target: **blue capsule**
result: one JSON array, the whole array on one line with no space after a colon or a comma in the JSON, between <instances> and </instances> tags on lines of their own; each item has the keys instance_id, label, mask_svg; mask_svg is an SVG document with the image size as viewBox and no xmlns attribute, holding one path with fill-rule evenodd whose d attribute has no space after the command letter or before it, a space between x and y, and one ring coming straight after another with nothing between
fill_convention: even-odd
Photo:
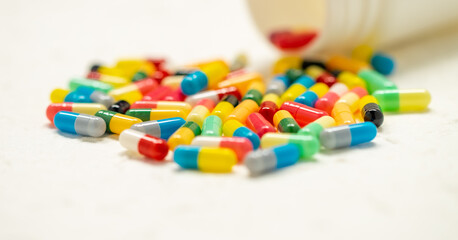
<instances>
[{"instance_id":1,"label":"blue capsule","mask_svg":"<svg viewBox=\"0 0 458 240\"><path fill-rule=\"evenodd\" d=\"M252 175L257 175L275 170L281 168L293 165L298 162L300 156L298 147L293 144L287 144L285 145L281 145L273 148L269 148L255 151L248 154L245 158L244 163L247 167Z\"/></svg>"},{"instance_id":2,"label":"blue capsule","mask_svg":"<svg viewBox=\"0 0 458 240\"><path fill-rule=\"evenodd\" d=\"M244 137L250 140L253 145L253 149L257 149L258 148L260 144L260 140L258 135L251 130L246 127L241 127L234 131L233 136L234 137Z\"/></svg>"},{"instance_id":3,"label":"blue capsule","mask_svg":"<svg viewBox=\"0 0 458 240\"><path fill-rule=\"evenodd\" d=\"M295 84L300 84L305 87L308 88L309 88L315 84L315 81L313 79L306 75L303 75L299 77L294 83Z\"/></svg>"},{"instance_id":4,"label":"blue capsule","mask_svg":"<svg viewBox=\"0 0 458 240\"><path fill-rule=\"evenodd\" d=\"M393 59L389 56L385 54L381 53L375 53L372 57L370 61L371 64L374 69L378 72L384 75L388 75L392 73L394 71L395 67L395 63Z\"/></svg>"},{"instance_id":5,"label":"blue capsule","mask_svg":"<svg viewBox=\"0 0 458 240\"><path fill-rule=\"evenodd\" d=\"M205 90L208 86L208 78L204 72L200 71L196 71L192 73L185 76L182 80L181 85L181 89L183 93L184 94L189 96L197 93L202 90Z\"/></svg>"},{"instance_id":6,"label":"blue capsule","mask_svg":"<svg viewBox=\"0 0 458 240\"><path fill-rule=\"evenodd\" d=\"M64 102L84 103L93 103L93 102L90 98L90 96L79 92L75 90L67 94L64 99Z\"/></svg>"},{"instance_id":7,"label":"blue capsule","mask_svg":"<svg viewBox=\"0 0 458 240\"><path fill-rule=\"evenodd\" d=\"M310 107L315 107L315 104L316 102L319 98L317 94L315 92L308 90L299 96L293 101L299 103L306 105Z\"/></svg>"},{"instance_id":8,"label":"blue capsule","mask_svg":"<svg viewBox=\"0 0 458 240\"><path fill-rule=\"evenodd\" d=\"M147 121L135 124L131 126L131 129L137 130L138 131L143 132L152 136L167 140L172 134L182 126L184 125L186 121L182 118L178 117L173 117L175 118L170 118L159 120Z\"/></svg>"},{"instance_id":9,"label":"blue capsule","mask_svg":"<svg viewBox=\"0 0 458 240\"><path fill-rule=\"evenodd\" d=\"M59 111L55 116L53 121L56 128L63 132L82 135L87 136L95 137L99 137L104 134L106 129L106 125L105 121L101 118L96 116L65 111Z\"/></svg>"},{"instance_id":10,"label":"blue capsule","mask_svg":"<svg viewBox=\"0 0 458 240\"><path fill-rule=\"evenodd\" d=\"M363 122L365 123L360 123L340 126L326 129L321 132L320 137L320 141L323 146L328 149L333 149L347 147L357 145L363 143L369 142L373 140L377 134L377 127L371 122Z\"/></svg>"}]
</instances>

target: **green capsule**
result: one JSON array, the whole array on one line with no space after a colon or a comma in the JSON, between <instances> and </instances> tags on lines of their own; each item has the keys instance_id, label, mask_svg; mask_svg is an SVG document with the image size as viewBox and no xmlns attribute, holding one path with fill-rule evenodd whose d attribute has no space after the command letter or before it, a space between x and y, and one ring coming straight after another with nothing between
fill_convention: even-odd
<instances>
[{"instance_id":1,"label":"green capsule","mask_svg":"<svg viewBox=\"0 0 458 240\"><path fill-rule=\"evenodd\" d=\"M318 139L320 138L320 135L323 130L327 128L334 127L336 124L335 120L332 117L328 116L323 116L308 124L298 131L298 134L303 135L308 135L313 136Z\"/></svg>"},{"instance_id":2,"label":"green capsule","mask_svg":"<svg viewBox=\"0 0 458 240\"><path fill-rule=\"evenodd\" d=\"M250 89L244 96L242 100L250 99L254 101L258 104L258 106L260 105L262 100L263 94L259 91L255 89Z\"/></svg>"},{"instance_id":3,"label":"green capsule","mask_svg":"<svg viewBox=\"0 0 458 240\"><path fill-rule=\"evenodd\" d=\"M209 115L204 121L202 129L202 136L222 136L222 121L218 116L214 115Z\"/></svg>"},{"instance_id":4,"label":"green capsule","mask_svg":"<svg viewBox=\"0 0 458 240\"><path fill-rule=\"evenodd\" d=\"M367 69L363 70L361 70L358 74L358 76L364 80L366 84L368 92L371 94L376 91L378 90L397 89L397 87L393 82L389 80L383 75L373 70Z\"/></svg>"},{"instance_id":5,"label":"green capsule","mask_svg":"<svg viewBox=\"0 0 458 240\"><path fill-rule=\"evenodd\" d=\"M300 129L299 125L289 112L285 110L280 110L275 113L273 120L274 124L280 132L289 133L297 133Z\"/></svg>"},{"instance_id":6,"label":"green capsule","mask_svg":"<svg viewBox=\"0 0 458 240\"><path fill-rule=\"evenodd\" d=\"M89 87L102 92L107 93L113 89L113 86L110 85L106 83L96 80L89 79L83 78L74 78L70 80L69 85L69 89L72 91L76 90L78 87L82 86Z\"/></svg>"},{"instance_id":7,"label":"green capsule","mask_svg":"<svg viewBox=\"0 0 458 240\"><path fill-rule=\"evenodd\" d=\"M134 82L142 80L148 77L147 73L146 73L142 71L137 71L139 72L136 72L132 78L132 82Z\"/></svg>"},{"instance_id":8,"label":"green capsule","mask_svg":"<svg viewBox=\"0 0 458 240\"><path fill-rule=\"evenodd\" d=\"M292 68L290 69L288 69L285 74L291 81L292 82L296 81L297 79L303 75L303 71L298 69Z\"/></svg>"}]
</instances>

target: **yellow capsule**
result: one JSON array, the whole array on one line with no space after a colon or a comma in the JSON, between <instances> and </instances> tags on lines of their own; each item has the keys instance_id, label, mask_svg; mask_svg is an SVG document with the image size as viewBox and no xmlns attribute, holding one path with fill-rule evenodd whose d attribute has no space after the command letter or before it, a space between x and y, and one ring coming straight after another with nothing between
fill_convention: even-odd
<instances>
[{"instance_id":1,"label":"yellow capsule","mask_svg":"<svg viewBox=\"0 0 458 240\"><path fill-rule=\"evenodd\" d=\"M218 148L202 147L199 153L198 158L198 167L201 171L206 172L211 172L220 173L231 172L233 166L237 163L237 159L235 154L233 150L226 148Z\"/></svg>"},{"instance_id":2,"label":"yellow capsule","mask_svg":"<svg viewBox=\"0 0 458 240\"><path fill-rule=\"evenodd\" d=\"M122 78L131 79L129 75L125 70L113 67L101 66L97 69L97 73L98 72L101 74L107 75L120 77Z\"/></svg>"},{"instance_id":3,"label":"yellow capsule","mask_svg":"<svg viewBox=\"0 0 458 240\"><path fill-rule=\"evenodd\" d=\"M70 91L70 90L59 88L57 88L52 91L50 95L50 99L52 103L59 103L64 102L64 100L67 95Z\"/></svg>"},{"instance_id":4,"label":"yellow capsule","mask_svg":"<svg viewBox=\"0 0 458 240\"><path fill-rule=\"evenodd\" d=\"M72 112L82 113L84 114L93 115L97 113L98 111L107 109L105 105L96 103L73 103L72 106Z\"/></svg>"},{"instance_id":5,"label":"yellow capsule","mask_svg":"<svg viewBox=\"0 0 458 240\"><path fill-rule=\"evenodd\" d=\"M260 81L256 81L251 83L250 83L247 89L250 90L256 90L260 92L262 94L264 94L266 90L266 84L265 86L264 82Z\"/></svg>"},{"instance_id":6,"label":"yellow capsule","mask_svg":"<svg viewBox=\"0 0 458 240\"><path fill-rule=\"evenodd\" d=\"M352 112L355 112L359 107L359 101L360 99L368 94L366 89L360 87L356 87L345 93L342 97L341 96L337 102L339 103L343 103L347 104L350 108Z\"/></svg>"},{"instance_id":7,"label":"yellow capsule","mask_svg":"<svg viewBox=\"0 0 458 240\"><path fill-rule=\"evenodd\" d=\"M190 169L199 170L204 172L223 173L232 172L232 167L236 164L237 160L236 156L233 150L226 148L205 147L197 146L180 146L174 150L174 161L181 167L186 169Z\"/></svg>"},{"instance_id":8,"label":"yellow capsule","mask_svg":"<svg viewBox=\"0 0 458 240\"><path fill-rule=\"evenodd\" d=\"M349 89L351 89L355 87L361 87L366 88L366 84L364 80L362 79L357 75L347 71L344 71L340 73L337 78L337 81L342 83L346 85Z\"/></svg>"},{"instance_id":9,"label":"yellow capsule","mask_svg":"<svg viewBox=\"0 0 458 240\"><path fill-rule=\"evenodd\" d=\"M182 145L190 145L195 136L193 131L189 128L185 127L181 127L174 133L171 136L168 140L168 143L170 150L174 150L177 146Z\"/></svg>"},{"instance_id":10,"label":"yellow capsule","mask_svg":"<svg viewBox=\"0 0 458 240\"><path fill-rule=\"evenodd\" d=\"M286 56L278 59L274 64L272 68L272 73L275 74L282 74L288 70L289 69L293 68L297 69L301 68L301 66L302 58L298 56Z\"/></svg>"},{"instance_id":11,"label":"yellow capsule","mask_svg":"<svg viewBox=\"0 0 458 240\"><path fill-rule=\"evenodd\" d=\"M318 77L324 73L325 73L325 70L319 66L315 65L311 65L305 69L305 73L314 79L318 78Z\"/></svg>"},{"instance_id":12,"label":"yellow capsule","mask_svg":"<svg viewBox=\"0 0 458 240\"><path fill-rule=\"evenodd\" d=\"M218 83L219 82L229 73L229 68L227 64L223 61L218 61L202 66L201 71L207 76L208 84L208 88L210 89L214 89Z\"/></svg>"},{"instance_id":13,"label":"yellow capsule","mask_svg":"<svg viewBox=\"0 0 458 240\"><path fill-rule=\"evenodd\" d=\"M294 84L289 87L281 96L281 100L282 102L289 101L294 101L296 98L307 90L308 89L304 86L303 85L294 83Z\"/></svg>"},{"instance_id":14,"label":"yellow capsule","mask_svg":"<svg viewBox=\"0 0 458 240\"><path fill-rule=\"evenodd\" d=\"M254 101L250 99L247 99L243 101L236 107L234 109L231 113L225 120L226 121L233 119L238 121L244 124L246 120L251 113L259 111L258 110L258 104Z\"/></svg>"},{"instance_id":15,"label":"yellow capsule","mask_svg":"<svg viewBox=\"0 0 458 240\"><path fill-rule=\"evenodd\" d=\"M249 89L248 88L252 82L263 82L263 79L261 74L257 73L253 72L255 73L248 73L235 76L222 81L217 84L217 88L224 88L232 86L234 86L238 89L242 96L246 94L246 93Z\"/></svg>"},{"instance_id":16,"label":"yellow capsule","mask_svg":"<svg viewBox=\"0 0 458 240\"><path fill-rule=\"evenodd\" d=\"M192 121L198 124L201 129L205 119L209 114L210 112L208 108L202 105L198 105L194 107L188 115L186 119L186 121Z\"/></svg>"},{"instance_id":17,"label":"yellow capsule","mask_svg":"<svg viewBox=\"0 0 458 240\"><path fill-rule=\"evenodd\" d=\"M218 103L211 113L211 115L213 115L217 116L222 120L226 119L229 115L234 109L234 106L230 103L226 101L222 101Z\"/></svg>"},{"instance_id":18,"label":"yellow capsule","mask_svg":"<svg viewBox=\"0 0 458 240\"><path fill-rule=\"evenodd\" d=\"M236 120L229 120L225 122L223 126L223 135L227 137L232 137L234 132L239 128L245 126L238 121Z\"/></svg>"},{"instance_id":19,"label":"yellow capsule","mask_svg":"<svg viewBox=\"0 0 458 240\"><path fill-rule=\"evenodd\" d=\"M105 83L112 85L115 88L119 88L128 85L130 82L131 81L126 78L117 76L113 76L104 74L101 74L99 79L98 80Z\"/></svg>"},{"instance_id":20,"label":"yellow capsule","mask_svg":"<svg viewBox=\"0 0 458 240\"><path fill-rule=\"evenodd\" d=\"M335 120L337 125L345 125L354 124L355 122L355 120L353 116L353 113L348 105L344 103L336 103L332 111L332 116Z\"/></svg>"},{"instance_id":21,"label":"yellow capsule","mask_svg":"<svg viewBox=\"0 0 458 240\"><path fill-rule=\"evenodd\" d=\"M359 100L358 105L360 107L358 107L360 111L369 103L374 103L378 105L378 101L377 100L374 96L370 95L367 95L363 97Z\"/></svg>"},{"instance_id":22,"label":"yellow capsule","mask_svg":"<svg viewBox=\"0 0 458 240\"><path fill-rule=\"evenodd\" d=\"M370 69L368 63L353 59L352 59L342 56L337 55L330 57L326 63L326 67L331 71L336 70L345 71L349 71L355 73L355 74L359 72L360 70L365 69Z\"/></svg>"},{"instance_id":23,"label":"yellow capsule","mask_svg":"<svg viewBox=\"0 0 458 240\"><path fill-rule=\"evenodd\" d=\"M336 122L335 119L329 116L323 116L314 121L314 122L319 124L324 128L328 128L336 126Z\"/></svg>"},{"instance_id":24,"label":"yellow capsule","mask_svg":"<svg viewBox=\"0 0 458 240\"><path fill-rule=\"evenodd\" d=\"M261 102L265 102L270 101L274 103L279 107L281 106L281 102L280 98L277 94L271 93L269 93L265 95L264 96Z\"/></svg>"},{"instance_id":25,"label":"yellow capsule","mask_svg":"<svg viewBox=\"0 0 458 240\"><path fill-rule=\"evenodd\" d=\"M125 100L131 104L142 99L143 95L138 89L136 85L132 84L116 89L110 91L109 94L111 96L117 101L121 100Z\"/></svg>"},{"instance_id":26,"label":"yellow capsule","mask_svg":"<svg viewBox=\"0 0 458 240\"><path fill-rule=\"evenodd\" d=\"M373 95L378 100L379 104L383 111L390 112L395 112L418 111L422 111L426 110L431 100L431 97L429 91L425 89L392 89L388 90L379 90L374 92Z\"/></svg>"},{"instance_id":27,"label":"yellow capsule","mask_svg":"<svg viewBox=\"0 0 458 240\"><path fill-rule=\"evenodd\" d=\"M329 90L329 88L326 84L319 82L310 87L309 90L317 94L318 98L320 98L324 96Z\"/></svg>"},{"instance_id":28,"label":"yellow capsule","mask_svg":"<svg viewBox=\"0 0 458 240\"><path fill-rule=\"evenodd\" d=\"M179 88L184 77L184 75L177 75L175 76L168 76L164 78L161 82L162 87L163 86L167 86L175 90Z\"/></svg>"},{"instance_id":29,"label":"yellow capsule","mask_svg":"<svg viewBox=\"0 0 458 240\"><path fill-rule=\"evenodd\" d=\"M359 45L353 49L351 56L353 59L357 59L357 60L365 62L369 62L374 52L372 48L370 46L366 45Z\"/></svg>"},{"instance_id":30,"label":"yellow capsule","mask_svg":"<svg viewBox=\"0 0 458 240\"><path fill-rule=\"evenodd\" d=\"M119 69L121 69L127 73L131 77L128 79L131 79L136 72L141 71L145 73L149 76L155 72L155 66L147 61L142 59L122 59L117 62L115 67Z\"/></svg>"}]
</instances>

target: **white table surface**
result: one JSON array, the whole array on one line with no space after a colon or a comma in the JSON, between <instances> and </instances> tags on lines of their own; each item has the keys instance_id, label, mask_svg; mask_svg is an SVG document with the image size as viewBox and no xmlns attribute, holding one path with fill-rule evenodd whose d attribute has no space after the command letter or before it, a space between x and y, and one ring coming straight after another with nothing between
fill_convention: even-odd
<instances>
[{"instance_id":1,"label":"white table surface","mask_svg":"<svg viewBox=\"0 0 458 240\"><path fill-rule=\"evenodd\" d=\"M255 69L265 71L277 55L256 31L243 1L107 1L20 0L0 2L0 99L2 104L0 116L0 239L306 239L458 239L458 93L458 31L450 31L388 50L399 62L399 71L391 78L401 88L428 88L433 96L428 113L389 115L374 142L355 148L317 154L313 163L304 163L258 178L250 178L243 167L236 167L233 174L217 175L181 170L173 162L155 163L125 151L114 137L96 139L81 137L69 137L50 127L45 112L50 92L53 88L66 86L70 77L84 74L91 62L98 61L110 64L120 57L143 56L166 56L176 65L220 56L229 59L242 50L248 53Z\"/></svg>"}]
</instances>

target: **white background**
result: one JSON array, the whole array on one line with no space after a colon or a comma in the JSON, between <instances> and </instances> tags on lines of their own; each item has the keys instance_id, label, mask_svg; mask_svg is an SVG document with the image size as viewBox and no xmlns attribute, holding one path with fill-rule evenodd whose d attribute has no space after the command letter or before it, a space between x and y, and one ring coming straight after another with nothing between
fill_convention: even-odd
<instances>
[{"instance_id":1,"label":"white background","mask_svg":"<svg viewBox=\"0 0 458 240\"><path fill-rule=\"evenodd\" d=\"M121 57L144 56L165 56L177 65L217 57L230 59L242 50L248 53L255 68L264 72L278 55L255 30L244 1L119 1L1 0L0 5L0 100L2 104L0 118L0 239L298 239L458 239L458 110L458 31L450 31L386 50L398 60L399 70L391 79L401 88L428 88L433 97L429 113L388 115L374 143L353 148L317 154L313 163L302 163L260 178L250 178L243 167L237 167L231 175L217 175L181 170L172 162L156 163L125 151L113 136L100 139L70 137L51 128L44 114L52 88L65 87L70 77L84 74L91 62L98 61L109 64Z\"/></svg>"}]
</instances>

